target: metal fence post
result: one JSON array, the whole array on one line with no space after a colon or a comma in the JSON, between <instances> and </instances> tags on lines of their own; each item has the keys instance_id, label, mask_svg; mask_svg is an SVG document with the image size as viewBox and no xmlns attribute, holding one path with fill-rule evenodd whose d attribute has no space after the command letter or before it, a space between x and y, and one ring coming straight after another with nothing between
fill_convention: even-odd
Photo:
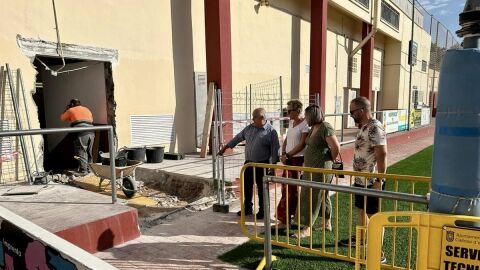
<instances>
[{"instance_id":1,"label":"metal fence post","mask_svg":"<svg viewBox=\"0 0 480 270\"><path fill-rule=\"evenodd\" d=\"M218 103L217 90L215 87L214 92L214 119L212 125L213 129L212 138L212 144L213 148L212 155L212 160L213 170L212 174L214 183L217 185L217 201L219 204L220 200L219 186L218 179L218 158L217 154L219 150L218 139L218 115L219 113L218 108Z\"/></svg>"},{"instance_id":2,"label":"metal fence post","mask_svg":"<svg viewBox=\"0 0 480 270\"><path fill-rule=\"evenodd\" d=\"M6 64L7 75L8 77L11 95L12 99L18 128L19 130L23 130L20 113L18 106L18 101L16 97L15 88L15 87L12 80L12 75L11 70L9 66L9 64ZM22 150L25 167L29 184L32 184L32 176L29 159L28 158L28 154L25 142L24 136L20 136L20 142Z\"/></svg>"},{"instance_id":3,"label":"metal fence post","mask_svg":"<svg viewBox=\"0 0 480 270\"><path fill-rule=\"evenodd\" d=\"M269 270L272 268L272 246L271 242L272 238L271 233L270 210L270 201L269 188L270 176L264 176L263 181L263 190L264 198L263 196L264 212L264 223L265 229L264 250L266 264L264 269Z\"/></svg>"},{"instance_id":4,"label":"metal fence post","mask_svg":"<svg viewBox=\"0 0 480 270\"><path fill-rule=\"evenodd\" d=\"M283 86L283 79L281 75L279 78L279 83L280 99L280 111L282 117L283 115Z\"/></svg>"},{"instance_id":5,"label":"metal fence post","mask_svg":"<svg viewBox=\"0 0 480 270\"><path fill-rule=\"evenodd\" d=\"M17 79L18 83L17 84L17 88L20 87L22 92L25 109L26 118L27 122L28 129L31 129L31 123L29 115L29 107L27 103L25 91L23 82L23 78L22 73L20 69L17 69ZM37 160L37 158L33 136L29 136L31 142L33 155L35 167L37 173L39 172L39 168Z\"/></svg>"},{"instance_id":6,"label":"metal fence post","mask_svg":"<svg viewBox=\"0 0 480 270\"><path fill-rule=\"evenodd\" d=\"M115 163L116 151L114 143L114 134L113 127L109 125L108 133L109 139L110 159L110 168L113 179L111 179L112 197L112 204L113 204L117 201L116 186L116 180L117 178L115 168ZM124 179L120 180L123 181L123 180Z\"/></svg>"},{"instance_id":7,"label":"metal fence post","mask_svg":"<svg viewBox=\"0 0 480 270\"><path fill-rule=\"evenodd\" d=\"M252 84L250 84L249 87L250 92L249 95L249 113L253 112L252 111Z\"/></svg>"},{"instance_id":8,"label":"metal fence post","mask_svg":"<svg viewBox=\"0 0 480 270\"><path fill-rule=\"evenodd\" d=\"M220 162L219 166L220 172L219 171L220 191L220 195L221 201L218 202L225 206L225 170L224 161L224 157L222 154L219 159ZM219 138L218 136L219 145L223 144L223 115L222 100L222 96L221 89L218 89L218 104L219 104L218 108L219 114L218 112L219 126Z\"/></svg>"},{"instance_id":9,"label":"metal fence post","mask_svg":"<svg viewBox=\"0 0 480 270\"><path fill-rule=\"evenodd\" d=\"M412 83L413 77L413 67L414 63L410 61L410 68L409 81L408 102L408 110L407 117L408 121L407 125L408 129L406 130L411 130L411 125L412 97L412 93L413 81ZM409 59L412 59L414 36L415 16L415 4L416 0L411 1L413 5L412 12L411 37L409 51L409 56L408 54Z\"/></svg>"},{"instance_id":10,"label":"metal fence post","mask_svg":"<svg viewBox=\"0 0 480 270\"><path fill-rule=\"evenodd\" d=\"M245 119L246 121L249 117L248 104L248 86L246 86L245 89Z\"/></svg>"},{"instance_id":11,"label":"metal fence post","mask_svg":"<svg viewBox=\"0 0 480 270\"><path fill-rule=\"evenodd\" d=\"M345 141L344 140L344 131L345 127L344 126L344 122L345 114L342 114L341 117L341 142Z\"/></svg>"}]
</instances>

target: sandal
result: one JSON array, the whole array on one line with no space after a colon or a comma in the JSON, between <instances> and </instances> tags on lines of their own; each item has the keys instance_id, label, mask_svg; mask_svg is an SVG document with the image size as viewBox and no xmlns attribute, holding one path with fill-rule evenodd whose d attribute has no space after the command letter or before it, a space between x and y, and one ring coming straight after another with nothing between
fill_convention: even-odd
<instances>
[{"instance_id":1,"label":"sandal","mask_svg":"<svg viewBox=\"0 0 480 270\"><path fill-rule=\"evenodd\" d=\"M292 238L294 238L298 239L299 237L301 238L310 237L311 235L311 231L309 227L306 227L300 231L300 235L297 233L291 235Z\"/></svg>"},{"instance_id":2,"label":"sandal","mask_svg":"<svg viewBox=\"0 0 480 270\"><path fill-rule=\"evenodd\" d=\"M327 219L324 227L325 231L327 231L331 232L332 230L331 220L329 218L328 221Z\"/></svg>"}]
</instances>

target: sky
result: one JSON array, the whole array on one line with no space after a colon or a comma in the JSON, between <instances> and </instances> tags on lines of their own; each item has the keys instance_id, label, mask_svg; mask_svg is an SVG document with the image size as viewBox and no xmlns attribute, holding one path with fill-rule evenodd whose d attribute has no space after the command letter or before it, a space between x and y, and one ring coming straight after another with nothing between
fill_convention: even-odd
<instances>
[{"instance_id":1,"label":"sky","mask_svg":"<svg viewBox=\"0 0 480 270\"><path fill-rule=\"evenodd\" d=\"M459 14L463 11L466 1L467 0L419 0L420 4L431 14L436 18L450 30L454 32L460 29L459 22Z\"/></svg>"}]
</instances>

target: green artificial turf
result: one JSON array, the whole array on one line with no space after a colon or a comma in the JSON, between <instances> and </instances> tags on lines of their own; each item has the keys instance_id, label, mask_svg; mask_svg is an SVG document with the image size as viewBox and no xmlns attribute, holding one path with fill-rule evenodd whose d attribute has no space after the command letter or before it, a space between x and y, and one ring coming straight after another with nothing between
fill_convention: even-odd
<instances>
[{"instance_id":1,"label":"green artificial turf","mask_svg":"<svg viewBox=\"0 0 480 270\"><path fill-rule=\"evenodd\" d=\"M337 270L354 269L354 265L348 262L340 261L274 246L273 253L280 259L273 264L275 269L289 270L298 269L306 270L311 269L326 269ZM387 173L391 174L425 176L431 176L432 152L433 147L429 147L389 167ZM253 241L248 242L218 257L223 261L249 269L255 269L263 256L263 245ZM396 246L395 261L396 266L407 266L408 250L408 239L412 239L411 243L415 248L416 238L416 231L407 229L397 229L395 233L395 242ZM339 207L338 218L338 223L333 219L333 227L338 226L339 234L339 239L348 238L349 224L349 213L350 195L346 194L338 194L338 203ZM393 229L388 229L385 231L384 246L385 253L390 263L392 259L393 239ZM325 244L326 251L333 252L335 243L333 232L327 232ZM321 237L323 233L319 230L315 230L313 240L313 247L318 249L322 248ZM410 193L412 186L410 182L403 181L399 181L398 186L398 191ZM428 184L417 183L415 186L415 193L425 195L428 191ZM394 210L394 201L382 200L382 211L389 211ZM410 210L410 203L398 202L397 209L401 211ZM302 239L301 245L308 248L310 244L310 238ZM339 247L338 252L344 255L348 255L348 248L344 247ZM426 210L426 206L422 205L414 205L414 210L422 211ZM333 213L336 213L336 195L332 195ZM386 187L387 190L394 190L394 185L392 181L389 181ZM355 232L355 227L356 213L354 210L353 214L354 218L352 222L352 231ZM281 230L279 233L279 241L286 242L286 237L281 235ZM290 244L296 244L295 239L290 238ZM410 265L414 267L415 262L412 257ZM352 254L356 253L352 248ZM412 232L412 237L408 236ZM292 233L297 232L294 229Z\"/></svg>"}]
</instances>

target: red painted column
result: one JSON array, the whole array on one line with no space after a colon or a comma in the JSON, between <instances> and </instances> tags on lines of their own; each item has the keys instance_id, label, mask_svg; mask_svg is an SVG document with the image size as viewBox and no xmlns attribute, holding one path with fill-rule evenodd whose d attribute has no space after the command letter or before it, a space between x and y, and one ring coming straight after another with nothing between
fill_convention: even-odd
<instances>
[{"instance_id":1,"label":"red painted column","mask_svg":"<svg viewBox=\"0 0 480 270\"><path fill-rule=\"evenodd\" d=\"M360 96L363 96L371 100L372 96L372 87L373 67L374 43L374 37L372 37L362 48L361 63ZM362 30L362 39L366 37L372 30L372 25L363 21Z\"/></svg>"},{"instance_id":2,"label":"red painted column","mask_svg":"<svg viewBox=\"0 0 480 270\"><path fill-rule=\"evenodd\" d=\"M326 75L326 53L327 45L326 41L327 35L327 20L328 0L311 0L311 24L310 57L310 77L309 94L312 96L318 93L320 97L320 105L325 109L325 97Z\"/></svg>"},{"instance_id":3,"label":"red painted column","mask_svg":"<svg viewBox=\"0 0 480 270\"><path fill-rule=\"evenodd\" d=\"M204 0L205 16L206 53L207 73L207 79L208 83L213 82L222 90L222 97L223 121L232 120L232 71L231 36L230 1L231 0ZM224 139L227 141L232 138L233 129L232 125L226 125L224 129Z\"/></svg>"}]
</instances>

